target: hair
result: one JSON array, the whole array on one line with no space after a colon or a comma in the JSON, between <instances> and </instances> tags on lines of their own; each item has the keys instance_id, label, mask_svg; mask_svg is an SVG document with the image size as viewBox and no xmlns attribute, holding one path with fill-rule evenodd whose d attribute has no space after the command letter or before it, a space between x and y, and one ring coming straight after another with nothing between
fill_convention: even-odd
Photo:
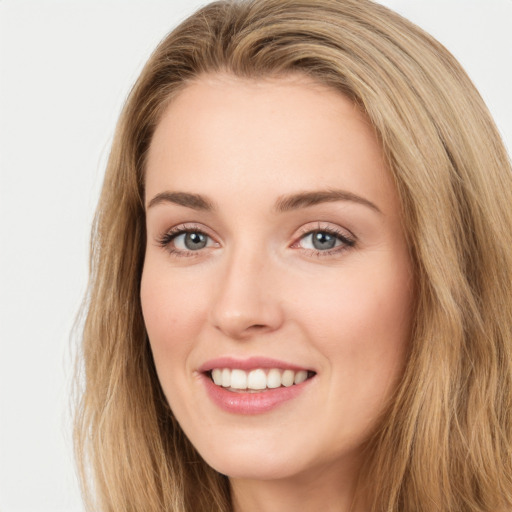
<instances>
[{"instance_id":1,"label":"hair","mask_svg":"<svg viewBox=\"0 0 512 512\"><path fill-rule=\"evenodd\" d=\"M360 480L375 512L503 511L512 507L512 174L509 158L486 106L465 72L445 48L421 29L384 7L367 0L230 0L213 2L192 15L162 41L148 61L129 96L117 126L92 232L89 287L79 368L82 389L76 413L75 440L84 491L89 508L106 512L231 511L228 478L211 469L194 449L175 420L158 382L141 311L139 291L145 251L144 166L152 135L167 105L187 84L207 74L224 73L252 79L301 74L341 92L359 106L374 127L400 197L404 227L414 266L416 295L414 324L406 368L393 400L365 448L366 459Z\"/></svg>"}]
</instances>

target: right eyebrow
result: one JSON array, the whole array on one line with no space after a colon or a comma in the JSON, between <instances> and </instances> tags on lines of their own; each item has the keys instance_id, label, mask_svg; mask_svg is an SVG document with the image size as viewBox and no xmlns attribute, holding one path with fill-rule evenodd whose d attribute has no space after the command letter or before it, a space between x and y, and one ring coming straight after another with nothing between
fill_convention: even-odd
<instances>
[{"instance_id":1,"label":"right eyebrow","mask_svg":"<svg viewBox=\"0 0 512 512\"><path fill-rule=\"evenodd\" d=\"M197 210L212 211L214 207L213 203L202 195L183 192L175 192L165 191L154 196L147 205L146 210L156 205L167 202Z\"/></svg>"}]
</instances>

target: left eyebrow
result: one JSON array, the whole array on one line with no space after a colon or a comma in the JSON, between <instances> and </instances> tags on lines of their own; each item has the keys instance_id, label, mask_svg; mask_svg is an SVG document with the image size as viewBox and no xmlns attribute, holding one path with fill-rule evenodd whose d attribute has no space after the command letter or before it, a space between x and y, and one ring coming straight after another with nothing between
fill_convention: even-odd
<instances>
[{"instance_id":1,"label":"left eyebrow","mask_svg":"<svg viewBox=\"0 0 512 512\"><path fill-rule=\"evenodd\" d=\"M383 213L374 203L362 197L347 191L341 190L329 190L323 191L319 191L303 192L280 197L276 202L274 208L279 213L304 208L327 202L344 201L353 202L367 207L381 214Z\"/></svg>"}]
</instances>

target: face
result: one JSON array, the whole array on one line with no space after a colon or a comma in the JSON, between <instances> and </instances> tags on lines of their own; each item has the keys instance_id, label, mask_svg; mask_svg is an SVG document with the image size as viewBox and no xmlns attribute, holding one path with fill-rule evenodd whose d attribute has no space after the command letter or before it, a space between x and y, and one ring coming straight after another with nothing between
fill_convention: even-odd
<instances>
[{"instance_id":1,"label":"face","mask_svg":"<svg viewBox=\"0 0 512 512\"><path fill-rule=\"evenodd\" d=\"M148 155L146 181L147 245L141 287L143 313L159 379L173 412L189 439L212 467L233 478L263 480L294 477L314 468L341 468L361 457L361 448L388 402L401 375L410 332L412 293L411 263L402 228L397 194L371 125L353 104L339 93L300 77L252 81L221 75L204 77L184 89L170 104L156 129Z\"/></svg>"}]
</instances>

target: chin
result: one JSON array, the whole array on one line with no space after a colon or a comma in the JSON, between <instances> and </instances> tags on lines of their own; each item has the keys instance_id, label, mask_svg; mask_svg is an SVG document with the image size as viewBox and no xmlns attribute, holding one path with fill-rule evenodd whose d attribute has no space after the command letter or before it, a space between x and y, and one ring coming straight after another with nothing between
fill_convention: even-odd
<instances>
[{"instance_id":1,"label":"chin","mask_svg":"<svg viewBox=\"0 0 512 512\"><path fill-rule=\"evenodd\" d=\"M208 446L196 447L207 464L220 473L235 479L272 480L289 478L302 471L307 464L300 450L288 446L284 450L281 442L281 449L271 445L258 443L252 443L247 439L238 443L232 443L225 441Z\"/></svg>"},{"instance_id":2,"label":"chin","mask_svg":"<svg viewBox=\"0 0 512 512\"><path fill-rule=\"evenodd\" d=\"M211 460L205 460L211 467L220 473L225 475L231 479L250 480L258 480L262 481L269 480L280 480L290 478L297 475L300 471L298 467L290 461L267 460L267 456L260 459L246 460L227 460L227 458Z\"/></svg>"}]
</instances>

